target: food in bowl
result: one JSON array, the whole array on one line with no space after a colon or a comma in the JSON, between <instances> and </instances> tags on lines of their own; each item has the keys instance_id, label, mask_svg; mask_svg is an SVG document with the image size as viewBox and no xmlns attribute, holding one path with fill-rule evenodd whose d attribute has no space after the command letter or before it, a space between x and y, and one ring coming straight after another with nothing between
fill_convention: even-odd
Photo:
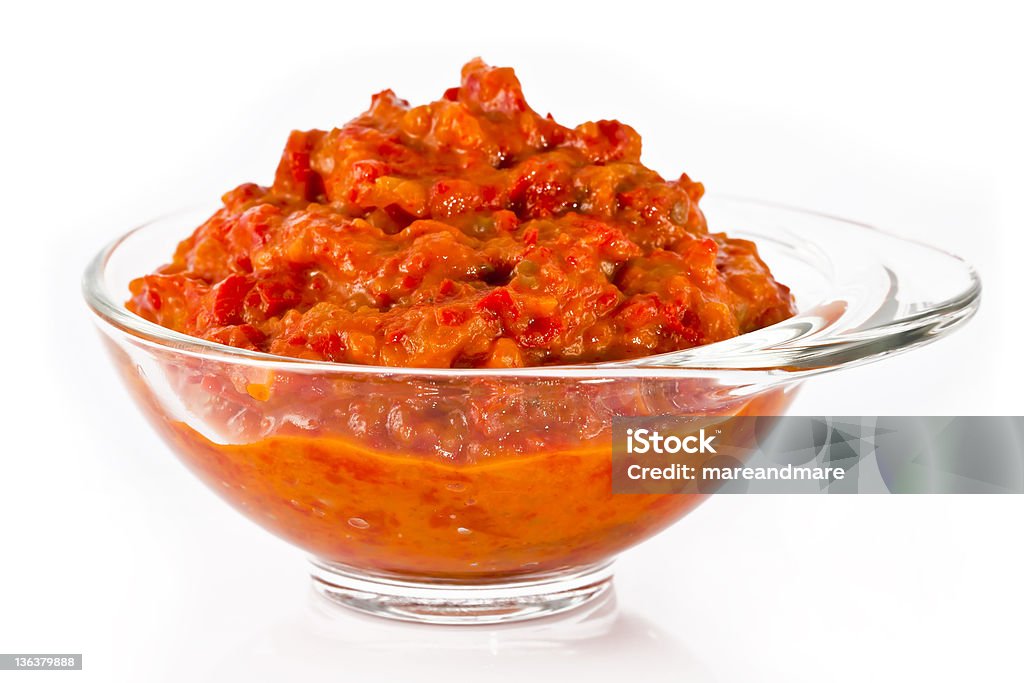
<instances>
[{"instance_id":1,"label":"food in bowl","mask_svg":"<svg viewBox=\"0 0 1024 683\"><path fill-rule=\"evenodd\" d=\"M841 221L754 205L718 206L744 237L710 233L699 203L704 189L686 177L667 182L639 162L639 136L624 124L600 121L568 129L528 109L512 72L473 61L464 68L462 84L433 104L411 108L388 91L375 97L370 110L339 130L292 133L272 186L243 185L224 196L224 206L211 216L174 216L133 231L100 253L86 274L85 291L128 387L160 433L201 479L250 518L313 555L316 584L325 595L356 609L401 619L447 623L510 621L566 611L607 592L613 556L682 518L704 495L612 495L611 424L614 417L661 415L775 415L786 409L799 379L933 340L970 316L978 299L976 277L952 257ZM770 263L785 265L807 306L798 316L789 288L776 282L749 236L774 251ZM908 252L928 281L897 300ZM140 273L197 224L164 266L147 276Z\"/></svg>"}]
</instances>

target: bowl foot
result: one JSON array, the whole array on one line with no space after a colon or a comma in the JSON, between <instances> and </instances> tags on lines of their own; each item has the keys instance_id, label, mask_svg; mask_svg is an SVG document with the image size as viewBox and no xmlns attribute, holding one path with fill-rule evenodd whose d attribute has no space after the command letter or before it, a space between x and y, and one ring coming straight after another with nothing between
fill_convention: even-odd
<instances>
[{"instance_id":1,"label":"bowl foot","mask_svg":"<svg viewBox=\"0 0 1024 683\"><path fill-rule=\"evenodd\" d=\"M428 579L416 579L388 574L370 573L341 564L313 559L311 573L316 590L328 600L363 613L404 621L435 624L464 625L508 623L545 617L570 611L601 597L611 589L612 571L609 563L508 579L467 581Z\"/></svg>"}]
</instances>

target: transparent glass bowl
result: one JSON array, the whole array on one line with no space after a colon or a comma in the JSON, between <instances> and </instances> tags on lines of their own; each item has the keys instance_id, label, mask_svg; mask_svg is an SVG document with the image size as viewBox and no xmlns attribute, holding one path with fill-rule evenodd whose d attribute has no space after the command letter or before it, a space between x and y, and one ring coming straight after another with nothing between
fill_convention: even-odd
<instances>
[{"instance_id":1,"label":"transparent glass bowl","mask_svg":"<svg viewBox=\"0 0 1024 683\"><path fill-rule=\"evenodd\" d=\"M796 317L756 332L702 347L625 362L517 369L412 369L311 362L237 349L180 334L143 320L124 308L128 281L163 264L178 243L211 213L205 210L185 212L149 223L116 240L97 255L84 274L84 293L117 367L136 402L184 463L213 490L260 525L311 554L315 586L330 599L371 614L436 623L490 623L530 618L570 610L608 591L611 561L618 553L677 521L705 497L701 495L613 495L611 491L611 418L618 416L673 415L778 415L785 411L799 383L808 376L878 359L935 340L966 321L978 307L981 284L971 267L947 253L848 221L751 201L708 197L702 205L714 229L754 240L779 280L791 286L801 311Z\"/></svg>"}]
</instances>

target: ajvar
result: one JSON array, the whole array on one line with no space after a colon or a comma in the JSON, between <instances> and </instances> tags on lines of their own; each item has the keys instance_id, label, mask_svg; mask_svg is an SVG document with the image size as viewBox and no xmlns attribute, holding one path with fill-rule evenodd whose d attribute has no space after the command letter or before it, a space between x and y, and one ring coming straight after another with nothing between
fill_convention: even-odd
<instances>
[{"instance_id":1,"label":"ajvar","mask_svg":"<svg viewBox=\"0 0 1024 683\"><path fill-rule=\"evenodd\" d=\"M529 109L513 71L473 60L463 68L462 83L435 102L414 108L387 90L375 96L368 111L337 130L292 132L271 187L245 184L223 195L224 206L179 245L170 264L132 282L129 309L160 325L220 343L292 357L372 365L422 367L511 367L624 359L682 349L731 337L783 320L795 312L788 288L775 282L752 243L709 232L698 203L704 189L685 175L668 182L640 162L640 138L632 128L615 121L589 122L570 129ZM714 377L622 378L594 383L561 378L411 376L263 368L158 349L146 366L118 349L121 370L146 412L192 470L240 510L267 528L324 560L401 575L468 578L540 573L604 561L685 515L704 495L612 495L609 427L614 416L661 414L774 414L790 400L781 389L754 397L732 392ZM153 387L157 375L176 399L172 402Z\"/></svg>"},{"instance_id":2,"label":"ajvar","mask_svg":"<svg viewBox=\"0 0 1024 683\"><path fill-rule=\"evenodd\" d=\"M512 69L489 67L477 58L463 67L461 85L430 104L412 107L388 89L374 96L369 110L340 128L291 133L271 187L243 184L223 196L223 207L179 245L171 263L133 282L128 308L151 321L193 336L279 355L350 363L418 367L512 367L628 359L718 341L780 321L795 313L789 290L775 281L752 243L709 231L698 203L704 188L684 175L669 181L640 163L641 139L631 127L616 121L598 121L567 128L529 108Z\"/></svg>"}]
</instances>

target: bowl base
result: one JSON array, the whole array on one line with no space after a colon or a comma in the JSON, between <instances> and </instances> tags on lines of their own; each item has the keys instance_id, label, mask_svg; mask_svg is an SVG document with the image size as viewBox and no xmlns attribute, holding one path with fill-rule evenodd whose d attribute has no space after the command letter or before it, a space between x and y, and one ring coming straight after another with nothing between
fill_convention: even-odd
<instances>
[{"instance_id":1,"label":"bowl base","mask_svg":"<svg viewBox=\"0 0 1024 683\"><path fill-rule=\"evenodd\" d=\"M346 565L313 559L311 573L316 591L332 602L366 614L410 622L453 625L493 624L516 622L559 614L573 610L601 597L611 589L613 574L609 563L525 576L512 579L464 581L420 580L388 574L369 573Z\"/></svg>"}]
</instances>

